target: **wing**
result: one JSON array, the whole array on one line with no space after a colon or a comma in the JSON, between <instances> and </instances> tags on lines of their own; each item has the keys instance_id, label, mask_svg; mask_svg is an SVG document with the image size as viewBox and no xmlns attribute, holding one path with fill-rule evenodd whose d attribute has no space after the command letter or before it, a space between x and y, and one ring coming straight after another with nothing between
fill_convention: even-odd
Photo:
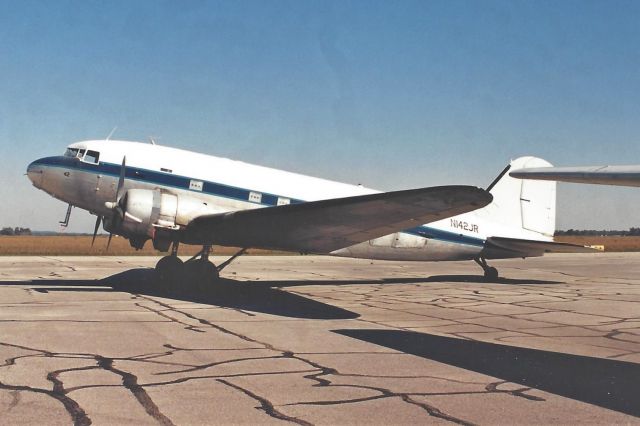
<instances>
[{"instance_id":1,"label":"wing","mask_svg":"<svg viewBox=\"0 0 640 426\"><path fill-rule=\"evenodd\" d=\"M443 186L382 193L239 211L198 217L185 228L184 241L193 244L215 244L231 246L276 249L314 253L326 253L378 237L426 223L478 209L490 203L493 197L483 189L467 186Z\"/></svg>"},{"instance_id":2,"label":"wing","mask_svg":"<svg viewBox=\"0 0 640 426\"><path fill-rule=\"evenodd\" d=\"M511 172L510 176L523 179L552 180L576 183L581 183L600 184L622 186L631 186L635 187L640 186L640 165L632 165L630 166L601 166L579 167L550 167L519 169Z\"/></svg>"},{"instance_id":3,"label":"wing","mask_svg":"<svg viewBox=\"0 0 640 426\"><path fill-rule=\"evenodd\" d=\"M484 251L487 258L505 257L505 252L512 252L513 257L530 257L541 256L545 253L591 253L601 251L591 247L578 245L567 243L538 241L534 240L520 239L500 237L489 237L486 241Z\"/></svg>"}]
</instances>

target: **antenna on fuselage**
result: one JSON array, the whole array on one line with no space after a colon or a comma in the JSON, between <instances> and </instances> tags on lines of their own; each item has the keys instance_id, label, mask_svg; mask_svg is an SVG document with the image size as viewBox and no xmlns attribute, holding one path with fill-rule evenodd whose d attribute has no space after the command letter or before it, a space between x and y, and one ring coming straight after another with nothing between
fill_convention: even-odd
<instances>
[{"instance_id":1,"label":"antenna on fuselage","mask_svg":"<svg viewBox=\"0 0 640 426\"><path fill-rule=\"evenodd\" d=\"M153 136L149 136L149 141L152 145L156 145L156 143L155 139L157 139L157 138Z\"/></svg>"},{"instance_id":2,"label":"antenna on fuselage","mask_svg":"<svg viewBox=\"0 0 640 426\"><path fill-rule=\"evenodd\" d=\"M111 131L107 137L106 139L107 141L110 140L110 139L113 135L117 129L119 127L115 126Z\"/></svg>"}]
</instances>

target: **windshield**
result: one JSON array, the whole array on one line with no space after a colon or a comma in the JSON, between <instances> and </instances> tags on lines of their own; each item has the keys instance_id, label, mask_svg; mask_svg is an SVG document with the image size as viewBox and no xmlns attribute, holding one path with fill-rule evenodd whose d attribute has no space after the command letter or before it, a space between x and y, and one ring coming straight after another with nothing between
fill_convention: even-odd
<instances>
[{"instance_id":1,"label":"windshield","mask_svg":"<svg viewBox=\"0 0 640 426\"><path fill-rule=\"evenodd\" d=\"M66 152L65 152L64 156L69 157L76 157L78 153L79 149L73 148L67 148Z\"/></svg>"}]
</instances>

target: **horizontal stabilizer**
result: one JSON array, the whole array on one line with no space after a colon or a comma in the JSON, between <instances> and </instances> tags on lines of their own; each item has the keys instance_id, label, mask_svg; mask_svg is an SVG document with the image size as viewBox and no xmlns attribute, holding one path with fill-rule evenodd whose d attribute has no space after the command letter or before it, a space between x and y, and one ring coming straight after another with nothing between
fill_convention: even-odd
<instances>
[{"instance_id":1,"label":"horizontal stabilizer","mask_svg":"<svg viewBox=\"0 0 640 426\"><path fill-rule=\"evenodd\" d=\"M640 186L640 165L631 165L627 166L598 166L576 167L545 167L514 170L509 173L512 177L523 179L548 180L576 183L601 184L605 185L628 186L636 187Z\"/></svg>"},{"instance_id":2,"label":"horizontal stabilizer","mask_svg":"<svg viewBox=\"0 0 640 426\"><path fill-rule=\"evenodd\" d=\"M485 250L490 251L508 251L523 255L518 257L525 257L540 256L546 253L592 253L600 251L591 247L567 243L548 241L539 241L533 240L498 237L489 237L486 241Z\"/></svg>"},{"instance_id":3,"label":"horizontal stabilizer","mask_svg":"<svg viewBox=\"0 0 640 426\"><path fill-rule=\"evenodd\" d=\"M240 247L276 249L314 253L325 253L420 225L471 211L485 206L491 202L492 196L485 190L469 186L441 186L325 200L201 216L193 220L185 229L185 241L195 244L215 244Z\"/></svg>"}]
</instances>

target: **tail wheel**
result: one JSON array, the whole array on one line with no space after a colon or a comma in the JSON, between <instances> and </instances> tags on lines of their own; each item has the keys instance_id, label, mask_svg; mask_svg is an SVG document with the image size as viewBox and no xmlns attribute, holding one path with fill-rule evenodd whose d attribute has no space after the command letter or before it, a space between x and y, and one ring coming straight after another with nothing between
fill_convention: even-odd
<instances>
[{"instance_id":1,"label":"tail wheel","mask_svg":"<svg viewBox=\"0 0 640 426\"><path fill-rule=\"evenodd\" d=\"M488 267L484 272L484 278L488 281L494 281L498 279L499 273L498 275L498 270L494 267Z\"/></svg>"},{"instance_id":2,"label":"tail wheel","mask_svg":"<svg viewBox=\"0 0 640 426\"><path fill-rule=\"evenodd\" d=\"M474 258L474 261L480 266L481 266L484 272L484 277L486 281L493 281L497 280L499 275L497 269L488 265L486 259L482 257Z\"/></svg>"}]
</instances>

